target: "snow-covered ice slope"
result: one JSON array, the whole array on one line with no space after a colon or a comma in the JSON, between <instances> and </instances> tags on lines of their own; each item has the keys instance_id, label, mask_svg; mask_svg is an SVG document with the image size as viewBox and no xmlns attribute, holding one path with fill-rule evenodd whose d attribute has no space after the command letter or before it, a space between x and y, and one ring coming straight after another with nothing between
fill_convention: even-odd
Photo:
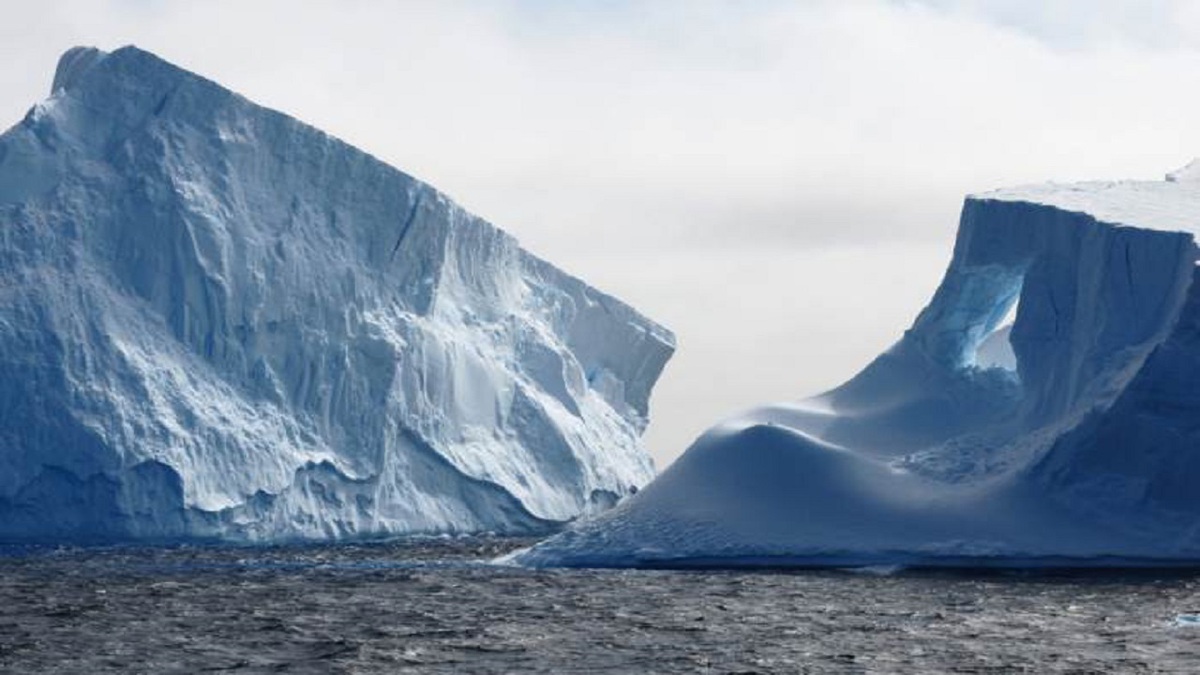
<instances>
[{"instance_id":1,"label":"snow-covered ice slope","mask_svg":"<svg viewBox=\"0 0 1200 675\"><path fill-rule=\"evenodd\" d=\"M1099 182L1006 190L967 197L950 267L935 295L900 341L845 385L806 402L753 409L711 429L652 484L616 508L515 557L530 565L584 565L995 564L1156 564L1200 560L1200 288L1195 235L1200 229L1200 165L1194 164L1160 182Z\"/></svg>"},{"instance_id":2,"label":"snow-covered ice slope","mask_svg":"<svg viewBox=\"0 0 1200 675\"><path fill-rule=\"evenodd\" d=\"M605 507L653 478L653 467L640 442L652 386L674 348L669 331L521 249L512 237L463 210L431 187L321 132L130 46L110 53L78 47L63 56L49 97L0 138L0 538L215 537L248 540L337 537L409 532L530 531Z\"/></svg>"}]
</instances>

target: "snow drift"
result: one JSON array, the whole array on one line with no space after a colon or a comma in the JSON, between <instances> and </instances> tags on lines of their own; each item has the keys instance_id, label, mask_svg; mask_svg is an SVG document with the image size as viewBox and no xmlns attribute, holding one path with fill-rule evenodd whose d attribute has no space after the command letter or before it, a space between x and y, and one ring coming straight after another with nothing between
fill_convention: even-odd
<instances>
[{"instance_id":1,"label":"snow drift","mask_svg":"<svg viewBox=\"0 0 1200 675\"><path fill-rule=\"evenodd\" d=\"M1200 163L1157 182L1099 182L1006 190L967 197L950 267L931 301L900 341L845 385L808 401L753 409L711 429L652 484L618 507L516 557L529 565L678 566L925 564L1159 564L1200 560L1200 300L1195 233L1200 230Z\"/></svg>"},{"instance_id":2,"label":"snow drift","mask_svg":"<svg viewBox=\"0 0 1200 675\"><path fill-rule=\"evenodd\" d=\"M654 470L640 443L652 387L674 347L669 331L521 249L512 237L458 207L438 191L333 138L132 47L109 53L79 47L62 56L49 97L0 138L0 538L212 537L257 540L422 532L526 532L604 508L651 479Z\"/></svg>"}]
</instances>

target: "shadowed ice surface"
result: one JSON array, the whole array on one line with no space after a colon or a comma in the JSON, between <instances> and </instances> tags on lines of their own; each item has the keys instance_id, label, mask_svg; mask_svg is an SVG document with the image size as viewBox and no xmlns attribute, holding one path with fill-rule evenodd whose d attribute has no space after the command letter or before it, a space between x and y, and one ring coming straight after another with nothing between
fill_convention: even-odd
<instances>
[{"instance_id":1,"label":"shadowed ice surface","mask_svg":"<svg viewBox=\"0 0 1200 675\"><path fill-rule=\"evenodd\" d=\"M594 567L758 566L764 559L774 564L1021 564L1043 558L1070 559L1079 565L1200 563L1200 451L1200 246L1200 162L1163 180L1051 184L972 195L966 198L952 260L934 296L899 340L848 382L813 399L751 408L714 425L656 479L614 509L579 523L516 558L522 565Z\"/></svg>"},{"instance_id":2,"label":"shadowed ice surface","mask_svg":"<svg viewBox=\"0 0 1200 675\"><path fill-rule=\"evenodd\" d=\"M868 672L1187 672L1194 668L1200 631L1176 619L1200 611L1200 581L1188 574L1145 576L1119 572L1088 575L977 575L893 573L888 571L760 573L704 571L532 570L488 565L486 561L529 541L475 538L332 546L131 548L6 548L0 556L0 672L92 672L487 673L702 672L721 673Z\"/></svg>"}]
</instances>

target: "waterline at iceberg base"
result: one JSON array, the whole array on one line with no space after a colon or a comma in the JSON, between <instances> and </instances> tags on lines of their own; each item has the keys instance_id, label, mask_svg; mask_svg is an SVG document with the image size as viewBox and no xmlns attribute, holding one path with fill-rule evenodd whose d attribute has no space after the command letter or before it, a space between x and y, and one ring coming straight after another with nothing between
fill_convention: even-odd
<instances>
[{"instance_id":1,"label":"waterline at iceberg base","mask_svg":"<svg viewBox=\"0 0 1200 675\"><path fill-rule=\"evenodd\" d=\"M1159 181L1096 182L1000 190L966 198L951 264L934 296L899 342L843 386L804 402L759 407L714 426L653 483L615 508L511 558L525 565L674 567L905 564L909 565L1100 566L1200 564L1200 290L1195 233L1200 231L1200 163Z\"/></svg>"},{"instance_id":2,"label":"waterline at iceberg base","mask_svg":"<svg viewBox=\"0 0 1200 675\"><path fill-rule=\"evenodd\" d=\"M641 443L652 387L674 348L670 331L522 249L511 236L463 210L433 188L321 132L132 47L108 53L79 47L62 56L50 97L0 137L0 539L80 540L210 538L240 541L343 538L407 533L540 532L579 515L604 509L653 478L653 466Z\"/></svg>"}]
</instances>

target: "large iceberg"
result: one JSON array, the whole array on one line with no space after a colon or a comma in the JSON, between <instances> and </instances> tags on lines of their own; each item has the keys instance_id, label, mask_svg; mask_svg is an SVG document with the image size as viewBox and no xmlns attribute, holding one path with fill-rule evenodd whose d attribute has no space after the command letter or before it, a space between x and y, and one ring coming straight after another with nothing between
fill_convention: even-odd
<instances>
[{"instance_id":1,"label":"large iceberg","mask_svg":"<svg viewBox=\"0 0 1200 675\"><path fill-rule=\"evenodd\" d=\"M79 47L62 56L49 97L0 138L0 538L216 538L243 540L338 537L421 532L531 532L609 506L653 478L653 465L640 443L652 387L674 348L671 332L520 248L512 237L458 207L435 189L307 125L268 109L131 46L110 53Z\"/></svg>"},{"instance_id":2,"label":"large iceberg","mask_svg":"<svg viewBox=\"0 0 1200 675\"><path fill-rule=\"evenodd\" d=\"M516 556L523 564L618 566L936 565L1100 565L1200 563L1200 275L1195 234L1200 231L1200 162L1159 181L1094 182L1003 190L967 197L951 263L935 295L900 341L843 386L804 402L755 408L713 427L653 483L617 508Z\"/></svg>"}]
</instances>

